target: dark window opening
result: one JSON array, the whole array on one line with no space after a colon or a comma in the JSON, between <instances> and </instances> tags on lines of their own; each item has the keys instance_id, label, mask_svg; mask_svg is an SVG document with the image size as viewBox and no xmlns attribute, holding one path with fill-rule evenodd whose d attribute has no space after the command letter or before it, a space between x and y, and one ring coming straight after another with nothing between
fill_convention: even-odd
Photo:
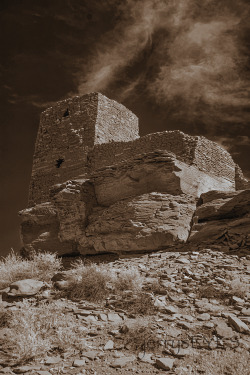
<instances>
[{"instance_id":1,"label":"dark window opening","mask_svg":"<svg viewBox=\"0 0 250 375\"><path fill-rule=\"evenodd\" d=\"M60 168L61 164L65 161L64 160L63 158L58 158L60 159L56 160L56 167L59 168Z\"/></svg>"},{"instance_id":2,"label":"dark window opening","mask_svg":"<svg viewBox=\"0 0 250 375\"><path fill-rule=\"evenodd\" d=\"M67 110L64 112L63 117L65 117L69 116L69 111L67 107Z\"/></svg>"}]
</instances>

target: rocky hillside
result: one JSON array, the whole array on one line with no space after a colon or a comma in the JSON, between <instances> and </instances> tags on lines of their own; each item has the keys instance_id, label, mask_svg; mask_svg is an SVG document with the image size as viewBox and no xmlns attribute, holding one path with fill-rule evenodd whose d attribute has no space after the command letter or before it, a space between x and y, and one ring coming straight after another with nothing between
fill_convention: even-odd
<instances>
[{"instance_id":1,"label":"rocky hillside","mask_svg":"<svg viewBox=\"0 0 250 375\"><path fill-rule=\"evenodd\" d=\"M57 374L99 375L114 374L185 374L224 375L249 375L250 331L250 255L241 257L204 248L200 251L181 252L173 251L140 256L120 257L103 264L77 262L66 269L61 269L61 262L52 255L37 255L29 261L13 258L1 263L0 268L1 273L2 297L0 312L0 374L50 375Z\"/></svg>"}]
</instances>

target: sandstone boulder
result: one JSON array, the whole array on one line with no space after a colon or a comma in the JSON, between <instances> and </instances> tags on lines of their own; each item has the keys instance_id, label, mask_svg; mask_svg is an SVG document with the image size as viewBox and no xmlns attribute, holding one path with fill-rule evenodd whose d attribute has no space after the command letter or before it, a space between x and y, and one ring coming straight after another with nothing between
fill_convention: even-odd
<instances>
[{"instance_id":1,"label":"sandstone boulder","mask_svg":"<svg viewBox=\"0 0 250 375\"><path fill-rule=\"evenodd\" d=\"M192 243L202 243L211 244L216 243L225 245L232 249L236 249L245 245L250 246L250 189L241 191L231 192L212 191L201 195L201 205L196 210L193 221L195 223L192 227L191 234L189 240Z\"/></svg>"},{"instance_id":2,"label":"sandstone boulder","mask_svg":"<svg viewBox=\"0 0 250 375\"><path fill-rule=\"evenodd\" d=\"M61 242L70 241L77 243L84 234L88 216L90 213L93 205L95 205L95 195L93 186L89 180L83 179L69 181L64 184L59 185L59 190L54 194L53 199L59 223L58 237Z\"/></svg>"},{"instance_id":3,"label":"sandstone boulder","mask_svg":"<svg viewBox=\"0 0 250 375\"><path fill-rule=\"evenodd\" d=\"M85 229L88 215L91 212L92 206L96 204L94 190L93 186L89 180L83 179L79 179L65 182L52 187L50 194L50 202L38 204L33 207L24 210L19 213L22 221L21 226L21 235L24 248L24 252L28 253L33 250L44 251L50 251L57 252L59 255L73 253L77 252L77 245L79 241L85 234Z\"/></svg>"},{"instance_id":4,"label":"sandstone boulder","mask_svg":"<svg viewBox=\"0 0 250 375\"><path fill-rule=\"evenodd\" d=\"M19 297L23 297L32 296L38 293L45 285L45 283L41 281L33 279L23 279L25 280L20 280L12 283L9 287L10 289L8 293L7 292L8 296Z\"/></svg>"},{"instance_id":5,"label":"sandstone boulder","mask_svg":"<svg viewBox=\"0 0 250 375\"><path fill-rule=\"evenodd\" d=\"M54 202L46 202L24 210L19 213L21 220L21 237L24 249L23 253L27 255L33 250L46 251L53 251L63 253L63 248L66 249L60 242L58 238L59 229L60 225L57 214L57 211L53 203Z\"/></svg>"},{"instance_id":6,"label":"sandstone boulder","mask_svg":"<svg viewBox=\"0 0 250 375\"><path fill-rule=\"evenodd\" d=\"M180 195L174 195L154 192L149 194L144 194L135 198L123 200L114 204L107 208L99 208L94 209L93 213L89 218L89 224L86 229L86 237L81 240L81 246L92 246L96 252L107 252L155 250L161 249L177 242L184 242L188 237L192 218L195 207L195 201L194 197L184 194Z\"/></svg>"},{"instance_id":7,"label":"sandstone boulder","mask_svg":"<svg viewBox=\"0 0 250 375\"><path fill-rule=\"evenodd\" d=\"M99 205L109 206L120 200L141 195L146 193L157 192L162 192L174 195L185 194L192 195L196 198L200 197L200 194L217 188L228 190L232 189L232 185L224 179L214 175L210 175L198 169L196 166L185 163L177 159L174 154L163 150L158 150L145 154L140 154L128 161L103 168L92 174L95 190L96 198Z\"/></svg>"}]
</instances>

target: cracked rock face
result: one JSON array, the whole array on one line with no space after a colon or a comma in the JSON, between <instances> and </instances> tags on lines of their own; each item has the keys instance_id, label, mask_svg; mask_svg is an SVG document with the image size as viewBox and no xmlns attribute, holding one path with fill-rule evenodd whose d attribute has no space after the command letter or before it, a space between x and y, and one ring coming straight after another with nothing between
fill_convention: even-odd
<instances>
[{"instance_id":1,"label":"cracked rock face","mask_svg":"<svg viewBox=\"0 0 250 375\"><path fill-rule=\"evenodd\" d=\"M201 195L202 204L197 209L194 215L194 221L197 223L193 225L189 241L192 243L203 243L211 244L216 243L217 245L226 246L233 250L241 247L250 245L250 189L233 192L212 191Z\"/></svg>"},{"instance_id":2,"label":"cracked rock face","mask_svg":"<svg viewBox=\"0 0 250 375\"><path fill-rule=\"evenodd\" d=\"M127 166L123 164L118 172L107 169L95 175L92 182L86 179L69 181L54 187L51 191L51 201L37 205L21 212L22 222L22 239L26 250L45 250L56 251L60 254L69 253L77 251L84 254L101 252L142 251L158 250L178 242L186 241L190 232L192 217L196 207L196 201L195 194L185 194L182 188L183 178L175 174L176 171L181 172L180 168L176 167L175 160L167 155L167 162L159 161L159 153L155 160L151 154L144 163L145 157Z\"/></svg>"},{"instance_id":3,"label":"cracked rock face","mask_svg":"<svg viewBox=\"0 0 250 375\"><path fill-rule=\"evenodd\" d=\"M192 196L184 195L178 195L174 196L170 194L158 193L151 193L149 194L144 194L132 199L125 199L112 205L108 208L101 209L98 207L89 218L89 224L86 229L86 242L92 245L96 251L120 251L157 250L179 241L183 241L187 240L190 229L190 225L195 207L195 200Z\"/></svg>"},{"instance_id":4,"label":"cracked rock face","mask_svg":"<svg viewBox=\"0 0 250 375\"><path fill-rule=\"evenodd\" d=\"M250 223L249 210L250 190L240 191L216 191L212 189L220 184L216 178L208 175L196 168L179 161L173 154L163 151L140 155L128 162L115 165L93 172L90 179L83 179L71 180L55 186L51 189L49 202L38 204L21 212L22 221L21 230L25 251L38 250L44 250L55 251L61 254L73 253L92 254L105 252L154 251L185 242L189 239L189 243L217 243L219 238L234 248L239 246L243 242L248 244ZM213 190L201 194L202 204L196 208L199 195L204 190Z\"/></svg>"},{"instance_id":5,"label":"cracked rock face","mask_svg":"<svg viewBox=\"0 0 250 375\"><path fill-rule=\"evenodd\" d=\"M249 202L248 193L239 193L234 190L247 189L248 183L228 152L215 143L203 137L187 135L179 131L166 131L139 137L138 119L130 110L98 93L92 93L79 97L71 98L60 102L42 113L35 149L29 198L30 208L21 211L21 234L24 250L48 250L63 254L77 253L90 254L105 252L153 251L187 242L191 231L190 243L198 243L215 241L222 236L237 237L230 246L239 246L240 241L248 242L249 210L245 202ZM201 195L203 204L195 209Z\"/></svg>"},{"instance_id":6,"label":"cracked rock face","mask_svg":"<svg viewBox=\"0 0 250 375\"><path fill-rule=\"evenodd\" d=\"M193 165L189 165L177 159L174 154L163 150L142 154L131 160L109 167L104 168L95 172L92 176L94 183L97 202L103 206L109 206L116 202L126 198L133 197L146 193L157 192L162 192L174 195L183 194L192 195L197 198L203 193L213 189L224 188L230 190L231 186L226 180L215 176L211 176L203 172Z\"/></svg>"}]
</instances>

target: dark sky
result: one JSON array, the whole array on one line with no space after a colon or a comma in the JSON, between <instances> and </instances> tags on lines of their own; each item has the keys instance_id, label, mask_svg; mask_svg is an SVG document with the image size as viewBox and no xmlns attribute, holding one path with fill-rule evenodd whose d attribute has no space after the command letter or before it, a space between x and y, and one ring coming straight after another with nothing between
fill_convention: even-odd
<instances>
[{"instance_id":1,"label":"dark sky","mask_svg":"<svg viewBox=\"0 0 250 375\"><path fill-rule=\"evenodd\" d=\"M249 0L106 0L0 0L0 24L1 54L0 68L1 86L1 162L0 166L1 180L1 221L0 225L1 239L0 255L6 254L12 247L16 250L20 249L18 211L26 207L34 146L41 111L55 102L71 96L98 91L124 104L140 118L140 135L165 130L179 129L189 134L202 135L218 142L233 154L234 159L242 168L246 176L250 177L249 157L250 153L250 60L250 24L249 19L250 9Z\"/></svg>"}]
</instances>

